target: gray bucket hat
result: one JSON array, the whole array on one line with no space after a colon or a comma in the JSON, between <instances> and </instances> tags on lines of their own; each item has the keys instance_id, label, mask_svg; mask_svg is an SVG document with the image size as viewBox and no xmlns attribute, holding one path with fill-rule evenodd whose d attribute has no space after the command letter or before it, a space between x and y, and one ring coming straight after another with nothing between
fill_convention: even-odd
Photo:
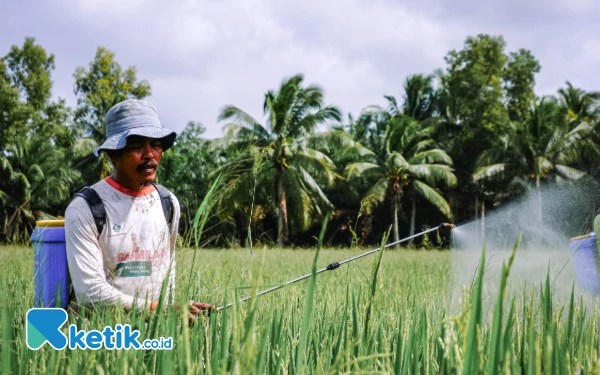
<instances>
[{"instance_id":1,"label":"gray bucket hat","mask_svg":"<svg viewBox=\"0 0 600 375\"><path fill-rule=\"evenodd\" d=\"M126 144L126 140L128 136L135 135L162 140L163 152L175 144L176 132L163 128L159 120L155 106L151 103L146 101L134 99L130 99L121 102L110 108L106 115L106 141L99 147L94 150L94 153L97 157L102 150L118 150L124 148Z\"/></svg>"}]
</instances>

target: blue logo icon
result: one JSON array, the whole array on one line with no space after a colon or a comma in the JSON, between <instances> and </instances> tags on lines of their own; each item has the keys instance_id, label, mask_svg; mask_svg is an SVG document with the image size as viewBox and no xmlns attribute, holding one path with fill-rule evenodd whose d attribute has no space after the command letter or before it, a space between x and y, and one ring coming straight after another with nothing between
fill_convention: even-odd
<instances>
[{"instance_id":1,"label":"blue logo icon","mask_svg":"<svg viewBox=\"0 0 600 375\"><path fill-rule=\"evenodd\" d=\"M60 308L33 308L28 311L26 315L26 343L29 349L34 350L38 350L47 342L55 349L60 350L64 349L68 343L67 337L59 330L67 320L67 312Z\"/></svg>"}]
</instances>

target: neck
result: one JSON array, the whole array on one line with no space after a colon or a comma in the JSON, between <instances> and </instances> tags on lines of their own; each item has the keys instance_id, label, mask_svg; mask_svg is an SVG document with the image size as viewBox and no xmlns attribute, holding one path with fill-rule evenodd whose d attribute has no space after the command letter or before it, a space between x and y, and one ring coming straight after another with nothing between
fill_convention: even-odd
<instances>
[{"instance_id":1,"label":"neck","mask_svg":"<svg viewBox=\"0 0 600 375\"><path fill-rule=\"evenodd\" d=\"M125 175L116 171L110 176L114 181L121 186L134 192L142 192L146 189L153 188L152 184L149 182L141 181L132 179Z\"/></svg>"}]
</instances>

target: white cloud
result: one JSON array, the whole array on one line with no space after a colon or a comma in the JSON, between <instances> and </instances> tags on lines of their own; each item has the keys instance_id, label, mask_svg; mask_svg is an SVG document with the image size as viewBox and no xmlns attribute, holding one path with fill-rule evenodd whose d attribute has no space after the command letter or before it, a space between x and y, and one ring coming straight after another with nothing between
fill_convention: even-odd
<instances>
[{"instance_id":1,"label":"white cloud","mask_svg":"<svg viewBox=\"0 0 600 375\"><path fill-rule=\"evenodd\" d=\"M583 44L582 53L579 59L588 63L600 63L600 39L592 39L586 40Z\"/></svg>"},{"instance_id":2,"label":"white cloud","mask_svg":"<svg viewBox=\"0 0 600 375\"><path fill-rule=\"evenodd\" d=\"M225 104L235 104L260 119L264 92L279 87L282 78L303 72L307 83L317 84L325 90L325 101L355 114L366 105L383 103L383 94L399 95L406 76L413 73L429 73L444 66L443 58L450 49L460 49L466 36L484 32L505 35L510 50L529 47L543 64L538 86L544 93L552 93L568 79L591 87L600 85L595 70L599 60L599 42L589 37L598 34L598 5L592 0L543 0L474 2L439 0L425 0L418 2L387 0L339 0L294 2L270 0L174 0L85 0L39 0L38 6L9 2L0 4L0 13L8 12L9 16L0 27L0 54L14 44L21 44L25 36L34 36L48 50L56 54L55 95L65 96L74 105L72 74L76 66L87 66L97 46L102 45L114 51L122 66L136 65L140 78L149 80L154 90L150 101L154 101L165 124L180 131L189 120L202 121L211 137L219 136L222 128L215 122L219 111Z\"/></svg>"}]
</instances>

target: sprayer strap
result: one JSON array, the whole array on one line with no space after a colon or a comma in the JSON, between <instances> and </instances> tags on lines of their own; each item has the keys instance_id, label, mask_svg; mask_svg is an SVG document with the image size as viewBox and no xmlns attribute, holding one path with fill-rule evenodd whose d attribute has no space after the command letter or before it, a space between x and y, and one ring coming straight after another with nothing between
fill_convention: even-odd
<instances>
[{"instance_id":1,"label":"sprayer strap","mask_svg":"<svg viewBox=\"0 0 600 375\"><path fill-rule=\"evenodd\" d=\"M86 200L86 201L90 207L95 223L99 236L106 221L106 211L103 203L100 197L96 191L92 188L86 186L80 191L75 195L81 197Z\"/></svg>"},{"instance_id":2,"label":"sprayer strap","mask_svg":"<svg viewBox=\"0 0 600 375\"><path fill-rule=\"evenodd\" d=\"M158 184L153 184L159 194L164 215L167 222L168 227L170 228L173 220L173 212L172 205L171 194L169 190L163 186Z\"/></svg>"},{"instance_id":3,"label":"sprayer strap","mask_svg":"<svg viewBox=\"0 0 600 375\"><path fill-rule=\"evenodd\" d=\"M93 188L86 186L75 195L81 197L86 200L91 210L98 233L100 235L106 222L106 212L105 207L99 195ZM157 184L153 184L158 191L164 216L168 226L171 230L171 225L173 221L173 212L171 194L169 190L161 185Z\"/></svg>"}]
</instances>

